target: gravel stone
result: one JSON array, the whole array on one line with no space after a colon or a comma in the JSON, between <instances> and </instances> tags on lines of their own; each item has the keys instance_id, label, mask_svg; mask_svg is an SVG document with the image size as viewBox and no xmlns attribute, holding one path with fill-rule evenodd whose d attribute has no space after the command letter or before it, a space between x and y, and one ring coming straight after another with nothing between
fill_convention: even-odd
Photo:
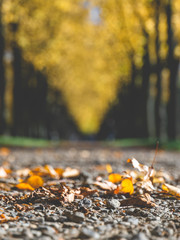
<instances>
[{"instance_id":1,"label":"gravel stone","mask_svg":"<svg viewBox=\"0 0 180 240\"><path fill-rule=\"evenodd\" d=\"M120 207L120 202L116 199L110 199L112 200L107 200L107 206L108 208L112 208L115 209Z\"/></svg>"},{"instance_id":2,"label":"gravel stone","mask_svg":"<svg viewBox=\"0 0 180 240\"><path fill-rule=\"evenodd\" d=\"M101 239L100 238L100 234L91 229L87 228L82 228L80 233L79 237L83 239L84 238Z\"/></svg>"}]
</instances>

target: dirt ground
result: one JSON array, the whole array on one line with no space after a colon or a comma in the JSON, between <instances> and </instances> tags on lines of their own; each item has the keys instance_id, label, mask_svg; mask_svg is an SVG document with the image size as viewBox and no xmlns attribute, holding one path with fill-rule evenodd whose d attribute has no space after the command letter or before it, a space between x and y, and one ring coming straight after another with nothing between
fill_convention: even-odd
<instances>
[{"instance_id":1,"label":"dirt ground","mask_svg":"<svg viewBox=\"0 0 180 240\"><path fill-rule=\"evenodd\" d=\"M121 206L126 196L107 196L101 191L96 195L88 196L83 199L76 199L71 203L50 204L47 196L50 192L45 189L41 189L41 193L45 200L41 199L35 202L34 200L23 202L24 194L33 194L15 189L7 191L4 186L9 186L17 183L17 177L12 174L10 178L0 178L1 191L0 210L2 213L0 216L0 235L1 239L45 239L43 240L55 239L59 240L66 239L135 239L180 239L180 200L176 198L161 198L152 194L153 202L158 206L154 208L130 206ZM90 188L99 175L102 179L107 179L108 175L106 168L106 164L110 164L112 168L113 172L121 173L128 169L133 169L131 165L126 160L133 157L143 164L151 165L155 155L155 149L137 148L119 148L105 147L97 143L85 143L75 144L66 144L59 148L54 149L26 148L13 148L7 153L2 151L0 155L0 160L1 166L8 166L14 172L25 167L31 169L35 167L49 165L55 168L64 168L69 167L77 169L81 172L81 177L71 180L65 181L69 188L77 188L82 185ZM161 170L174 177L171 183L178 186L180 183L180 152L174 152L159 150L156 156L154 167L157 171ZM35 191L38 199L39 190Z\"/></svg>"}]
</instances>

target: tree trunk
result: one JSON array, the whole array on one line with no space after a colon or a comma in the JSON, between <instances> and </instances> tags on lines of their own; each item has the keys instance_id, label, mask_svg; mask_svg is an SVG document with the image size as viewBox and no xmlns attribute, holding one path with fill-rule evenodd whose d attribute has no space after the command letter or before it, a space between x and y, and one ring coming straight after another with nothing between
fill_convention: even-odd
<instances>
[{"instance_id":1,"label":"tree trunk","mask_svg":"<svg viewBox=\"0 0 180 240\"><path fill-rule=\"evenodd\" d=\"M161 62L159 53L160 49L159 31L159 25L160 7L160 2L161 1L157 0L155 2L155 25L156 37L155 42L156 60L156 73L157 79L156 88L157 90L155 102L155 121L156 137L159 138L160 138L161 133L160 129L161 125L160 111L161 97Z\"/></svg>"},{"instance_id":2,"label":"tree trunk","mask_svg":"<svg viewBox=\"0 0 180 240\"><path fill-rule=\"evenodd\" d=\"M149 38L148 34L144 31L144 35L146 39L146 42L144 46L143 66L142 69L142 103L141 101L142 107L142 129L143 135L141 136L147 138L148 136L148 129L147 112L147 107L148 95L149 85L150 69L150 65L149 52L148 48Z\"/></svg>"},{"instance_id":3,"label":"tree trunk","mask_svg":"<svg viewBox=\"0 0 180 240\"><path fill-rule=\"evenodd\" d=\"M166 7L167 25L167 33L168 35L167 44L169 48L168 49L167 62L167 66L169 70L170 74L170 81L169 88L170 94L169 101L167 105L167 112L168 122L167 129L168 137L171 141L172 140L176 138L176 85L177 75L178 65L179 61L174 58L174 50L175 44L173 40L172 20L172 7L171 0L168 0L168 3Z\"/></svg>"},{"instance_id":4,"label":"tree trunk","mask_svg":"<svg viewBox=\"0 0 180 240\"><path fill-rule=\"evenodd\" d=\"M22 127L22 110L21 112L22 106L22 100L23 102L22 95L22 60L21 51L16 42L14 40L12 43L13 63L12 61L13 76L14 80L13 95L13 120L12 135L17 136L15 135L20 135L20 130ZM18 25L17 24L12 24L11 26L15 37Z\"/></svg>"},{"instance_id":5,"label":"tree trunk","mask_svg":"<svg viewBox=\"0 0 180 240\"><path fill-rule=\"evenodd\" d=\"M2 5L3 1L1 0L0 1L0 134L2 134L4 132L5 128L4 108L4 104L5 86L5 75L3 59L4 53L5 43L4 39L3 32L2 16Z\"/></svg>"}]
</instances>

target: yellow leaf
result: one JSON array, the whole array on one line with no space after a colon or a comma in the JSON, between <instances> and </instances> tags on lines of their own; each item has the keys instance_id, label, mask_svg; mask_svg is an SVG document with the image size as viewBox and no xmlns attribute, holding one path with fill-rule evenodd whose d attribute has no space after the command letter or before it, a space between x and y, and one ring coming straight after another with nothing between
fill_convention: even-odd
<instances>
[{"instance_id":1,"label":"yellow leaf","mask_svg":"<svg viewBox=\"0 0 180 240\"><path fill-rule=\"evenodd\" d=\"M113 183L117 183L121 181L122 178L120 174L116 173L113 173L108 176L108 180Z\"/></svg>"},{"instance_id":2,"label":"yellow leaf","mask_svg":"<svg viewBox=\"0 0 180 240\"><path fill-rule=\"evenodd\" d=\"M162 190L168 192L169 192L167 187L163 184L162 186Z\"/></svg>"},{"instance_id":3,"label":"yellow leaf","mask_svg":"<svg viewBox=\"0 0 180 240\"><path fill-rule=\"evenodd\" d=\"M110 164L107 164L106 167L106 169L108 173L112 173L112 168Z\"/></svg>"},{"instance_id":4,"label":"yellow leaf","mask_svg":"<svg viewBox=\"0 0 180 240\"><path fill-rule=\"evenodd\" d=\"M34 189L30 184L26 183L20 183L16 185L17 188L23 190L29 190L33 191Z\"/></svg>"},{"instance_id":5,"label":"yellow leaf","mask_svg":"<svg viewBox=\"0 0 180 240\"><path fill-rule=\"evenodd\" d=\"M165 192L166 191L171 194L177 197L180 197L180 188L174 186L166 183L165 182L162 186L162 188Z\"/></svg>"},{"instance_id":6,"label":"yellow leaf","mask_svg":"<svg viewBox=\"0 0 180 240\"><path fill-rule=\"evenodd\" d=\"M124 193L127 193L132 194L134 191L134 189L132 181L130 178L126 178L128 179L124 179L121 183L121 186L120 191Z\"/></svg>"},{"instance_id":7,"label":"yellow leaf","mask_svg":"<svg viewBox=\"0 0 180 240\"><path fill-rule=\"evenodd\" d=\"M35 189L39 187L43 186L44 181L43 180L40 176L32 175L34 176L32 176L27 179L27 183Z\"/></svg>"},{"instance_id":8,"label":"yellow leaf","mask_svg":"<svg viewBox=\"0 0 180 240\"><path fill-rule=\"evenodd\" d=\"M64 171L64 169L60 168L55 168L56 173L60 176L58 177L61 177Z\"/></svg>"}]
</instances>

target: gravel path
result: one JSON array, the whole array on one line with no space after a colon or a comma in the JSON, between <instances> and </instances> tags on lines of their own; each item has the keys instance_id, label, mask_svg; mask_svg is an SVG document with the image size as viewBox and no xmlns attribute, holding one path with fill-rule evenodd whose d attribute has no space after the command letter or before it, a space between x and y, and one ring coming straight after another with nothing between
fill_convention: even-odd
<instances>
[{"instance_id":1,"label":"gravel path","mask_svg":"<svg viewBox=\"0 0 180 240\"><path fill-rule=\"evenodd\" d=\"M127 196L111 195L105 195L103 190L81 199L75 199L72 203L64 202L49 202L50 191L43 188L36 190L36 201L31 197L30 201L25 202L25 192L13 188L9 191L5 188L18 181L12 173L10 178L0 178L0 194L1 198L0 203L0 239L8 240L19 239L37 239L48 240L52 239L56 240L71 239L117 239L121 240L172 239L180 239L180 200L173 197L161 197L156 194L152 195L153 202L158 206L150 208L148 207L126 206L122 206L122 201L128 198ZM77 188L81 186L92 188L92 184L98 176L107 179L106 164L110 164L115 172L121 172L132 167L127 163L127 159L134 157L141 163L151 165L154 155L154 150L134 148L134 149L105 148L97 145L75 145L70 144L60 149L11 149L10 154L0 154L0 161L1 165L9 165L13 172L23 168L33 168L37 166L43 166L47 164L56 167L64 168L69 167L79 169L81 173L80 176L74 179L66 179L66 183L69 188ZM175 186L180 185L180 152L171 152L159 151L155 163L155 169L165 171L175 178L169 182ZM26 192L26 197L33 193ZM4 214L8 220L3 221Z\"/></svg>"}]
</instances>

